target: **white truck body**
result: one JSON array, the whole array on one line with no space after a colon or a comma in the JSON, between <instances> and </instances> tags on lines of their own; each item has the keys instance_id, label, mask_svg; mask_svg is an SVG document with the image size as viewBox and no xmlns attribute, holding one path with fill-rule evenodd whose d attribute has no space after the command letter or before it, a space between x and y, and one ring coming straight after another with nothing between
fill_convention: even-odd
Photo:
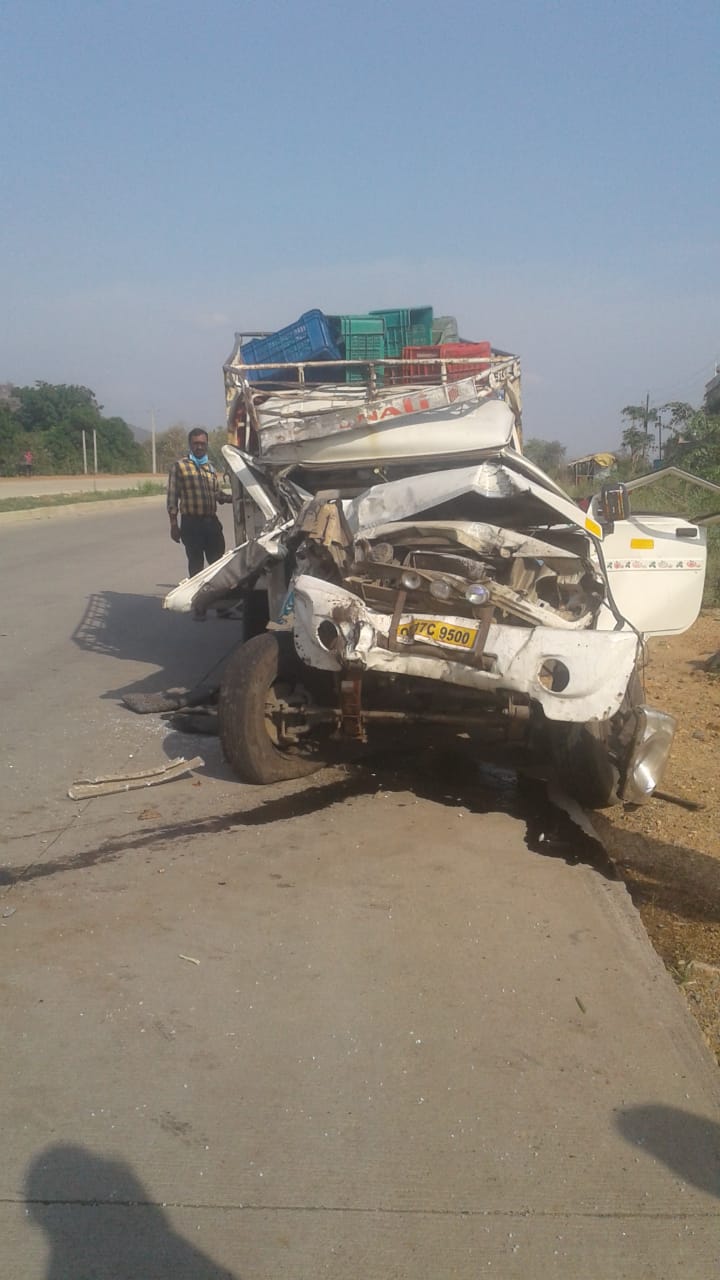
<instances>
[{"instance_id":1,"label":"white truck body","mask_svg":"<svg viewBox=\"0 0 720 1280\"><path fill-rule=\"evenodd\" d=\"M289 634L300 671L322 673L332 682L318 705L307 702L305 728L297 729L297 713L272 711L274 750L288 752L319 723L332 724L334 736L364 738L381 724L423 723L461 731L464 722L480 735L486 721L491 739L506 721L508 739L522 740L578 770L573 790L589 804L647 797L660 779L672 738L672 720L643 706L640 678L645 637L686 630L700 611L705 571L705 530L674 516L608 518L607 503L597 497L586 513L521 453L519 363L515 357L499 356L483 375L432 384L380 387L372 368L364 384L296 386L260 396L236 353L225 369L230 422L242 421L249 452L231 443L223 450L232 481L241 540L225 558L169 593L165 607L199 613L249 591L265 593L270 631ZM582 781L595 768L611 781L595 787Z\"/></svg>"}]
</instances>

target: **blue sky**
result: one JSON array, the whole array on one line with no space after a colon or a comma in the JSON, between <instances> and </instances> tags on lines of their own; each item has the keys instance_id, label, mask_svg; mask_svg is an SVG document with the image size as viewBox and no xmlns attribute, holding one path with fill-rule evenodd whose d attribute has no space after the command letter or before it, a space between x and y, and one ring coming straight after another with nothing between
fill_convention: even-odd
<instances>
[{"instance_id":1,"label":"blue sky","mask_svg":"<svg viewBox=\"0 0 720 1280\"><path fill-rule=\"evenodd\" d=\"M432 303L438 312L457 314L463 334L521 354L527 435L561 439L572 455L618 443L621 408L629 402L699 399L720 355L718 103L720 8L714 1L490 3L368 0L364 3L129 0L6 0L0 12L0 121L3 172L0 187L0 382L80 382L93 388L106 411L147 429L153 409L159 429L179 421L219 426L223 418L222 367L236 329L279 327L313 306L335 313Z\"/></svg>"}]
</instances>

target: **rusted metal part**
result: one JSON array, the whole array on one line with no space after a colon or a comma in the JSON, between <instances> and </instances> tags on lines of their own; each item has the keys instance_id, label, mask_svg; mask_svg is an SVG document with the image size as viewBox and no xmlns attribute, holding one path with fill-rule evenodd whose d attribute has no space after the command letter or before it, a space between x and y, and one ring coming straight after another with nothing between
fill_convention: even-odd
<instances>
[{"instance_id":1,"label":"rusted metal part","mask_svg":"<svg viewBox=\"0 0 720 1280\"><path fill-rule=\"evenodd\" d=\"M481 659L484 654L490 628L494 618L494 606L490 604L478 610L477 617L480 624L472 655L475 660Z\"/></svg>"},{"instance_id":2,"label":"rusted metal part","mask_svg":"<svg viewBox=\"0 0 720 1280\"><path fill-rule=\"evenodd\" d=\"M358 673L348 673L343 675L340 682L341 724L341 731L343 735L361 742L366 742L366 735L363 722L362 699L362 675Z\"/></svg>"},{"instance_id":3,"label":"rusted metal part","mask_svg":"<svg viewBox=\"0 0 720 1280\"><path fill-rule=\"evenodd\" d=\"M509 744L520 743L526 736L530 718L530 708L529 704L510 697L503 713L507 721L507 737Z\"/></svg>"},{"instance_id":4,"label":"rusted metal part","mask_svg":"<svg viewBox=\"0 0 720 1280\"><path fill-rule=\"evenodd\" d=\"M317 706L300 698L293 701L276 698L272 701L268 700L266 711L266 721L270 729L270 735L279 746L297 745L318 725L339 721L339 713L335 708Z\"/></svg>"},{"instance_id":5,"label":"rusted metal part","mask_svg":"<svg viewBox=\"0 0 720 1280\"><path fill-rule=\"evenodd\" d=\"M484 730L495 727L508 735L509 731L508 725L501 724L497 716L483 715L473 715L463 712L455 714L449 713L424 713L408 711L363 710L363 720L369 722L399 722L446 725L455 726L459 729L480 727Z\"/></svg>"},{"instance_id":6,"label":"rusted metal part","mask_svg":"<svg viewBox=\"0 0 720 1280\"><path fill-rule=\"evenodd\" d=\"M656 789L653 793L653 797L670 804L678 806L692 812L704 810L707 806L704 803L695 801L661 790Z\"/></svg>"},{"instance_id":7,"label":"rusted metal part","mask_svg":"<svg viewBox=\"0 0 720 1280\"><path fill-rule=\"evenodd\" d=\"M403 648L398 638L398 631L401 617L404 610L407 592L402 588L398 593L391 620L388 636L388 646L391 651L398 652Z\"/></svg>"}]
</instances>

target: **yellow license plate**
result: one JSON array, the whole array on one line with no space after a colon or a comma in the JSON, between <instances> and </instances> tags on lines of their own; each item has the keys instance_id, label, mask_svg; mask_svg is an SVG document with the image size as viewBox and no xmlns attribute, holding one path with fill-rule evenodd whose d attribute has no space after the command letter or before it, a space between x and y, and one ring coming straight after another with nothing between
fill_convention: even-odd
<instances>
[{"instance_id":1,"label":"yellow license plate","mask_svg":"<svg viewBox=\"0 0 720 1280\"><path fill-rule=\"evenodd\" d=\"M397 635L399 640L409 642L415 639L420 638L437 644L469 650L473 648L478 634L478 628L471 626L463 626L448 623L440 619L425 619L399 623Z\"/></svg>"}]
</instances>

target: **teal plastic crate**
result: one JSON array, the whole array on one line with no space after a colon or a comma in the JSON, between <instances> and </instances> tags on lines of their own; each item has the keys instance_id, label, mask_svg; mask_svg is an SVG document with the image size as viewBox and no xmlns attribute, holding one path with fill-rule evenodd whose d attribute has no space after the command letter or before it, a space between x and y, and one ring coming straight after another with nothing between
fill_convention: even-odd
<instances>
[{"instance_id":1,"label":"teal plastic crate","mask_svg":"<svg viewBox=\"0 0 720 1280\"><path fill-rule=\"evenodd\" d=\"M385 334L385 324L381 317L366 315L342 315L329 317L330 334L346 360L382 360L386 353ZM367 375L367 371L360 368L348 368L345 373L345 381L350 382L363 381ZM376 365L376 374L378 381L382 381L383 369L382 365Z\"/></svg>"},{"instance_id":2,"label":"teal plastic crate","mask_svg":"<svg viewBox=\"0 0 720 1280\"><path fill-rule=\"evenodd\" d=\"M381 317L385 323L385 342L386 354L393 358L401 358L404 347L411 346L429 345L432 340L433 307L420 307L416 308L375 310L369 314L375 317Z\"/></svg>"},{"instance_id":3,"label":"teal plastic crate","mask_svg":"<svg viewBox=\"0 0 720 1280\"><path fill-rule=\"evenodd\" d=\"M433 307L421 307L410 310L410 323L409 327L410 337L409 345L419 345L432 342L433 312Z\"/></svg>"}]
</instances>

